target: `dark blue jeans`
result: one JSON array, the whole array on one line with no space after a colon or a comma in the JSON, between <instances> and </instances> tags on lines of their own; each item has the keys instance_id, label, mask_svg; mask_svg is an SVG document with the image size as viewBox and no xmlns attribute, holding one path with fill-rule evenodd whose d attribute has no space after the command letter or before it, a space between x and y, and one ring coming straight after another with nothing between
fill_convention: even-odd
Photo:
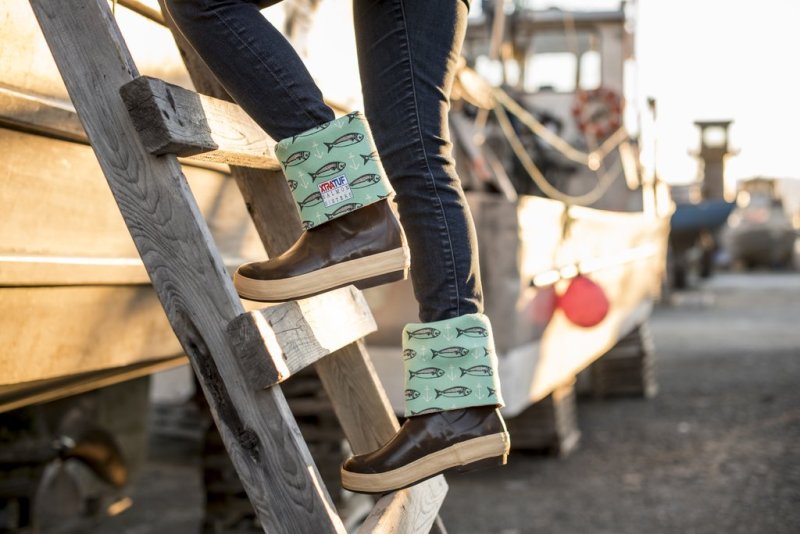
<instances>
[{"instance_id":1,"label":"dark blue jeans","mask_svg":"<svg viewBox=\"0 0 800 534\"><path fill-rule=\"evenodd\" d=\"M396 193L395 198L411 251L411 277L422 323L483 311L476 236L472 220L454 165L447 118L454 71L466 29L468 6L464 0L354 0L354 17L360 72L366 113L382 162ZM259 12L259 3L275 3L241 0L166 0L166 5L177 26L236 102L277 141L335 118L305 67L289 43Z\"/></svg>"}]
</instances>

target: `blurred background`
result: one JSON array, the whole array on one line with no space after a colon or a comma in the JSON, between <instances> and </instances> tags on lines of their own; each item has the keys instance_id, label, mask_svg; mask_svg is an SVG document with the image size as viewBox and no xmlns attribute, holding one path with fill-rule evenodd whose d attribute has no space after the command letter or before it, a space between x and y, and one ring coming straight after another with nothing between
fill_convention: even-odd
<instances>
[{"instance_id":1,"label":"blurred background","mask_svg":"<svg viewBox=\"0 0 800 534\"><path fill-rule=\"evenodd\" d=\"M790 533L800 532L800 272L800 177L793 146L800 107L791 52L800 49L800 4L789 0L739 1L473 0L463 54L453 87L450 129L457 166L477 227L487 313L493 320L513 450L506 468L447 477L450 489L439 517L449 533L715 532ZM27 1L0 0L0 154L2 214L0 224L0 532L87 532L108 533L259 532L259 527L121 218ZM350 1L344 0L287 0L263 12L298 49L331 105L341 114L361 106ZM340 490L337 469L349 450L317 376L308 370L281 384L323 479L349 530L357 531L374 499ZM227 166L183 159L183 169L228 266L265 256ZM113 12L141 72L191 89L191 81L156 0L118 0ZM365 292L379 327L366 341L394 409L403 413L400 329L417 315L409 282L400 282Z\"/></svg>"}]
</instances>

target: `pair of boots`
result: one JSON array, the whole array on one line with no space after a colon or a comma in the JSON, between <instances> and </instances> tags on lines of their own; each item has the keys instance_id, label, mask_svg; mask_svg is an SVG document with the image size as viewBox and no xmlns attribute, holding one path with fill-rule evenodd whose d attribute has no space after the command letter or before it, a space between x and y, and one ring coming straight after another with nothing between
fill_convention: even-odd
<instances>
[{"instance_id":1,"label":"pair of boots","mask_svg":"<svg viewBox=\"0 0 800 534\"><path fill-rule=\"evenodd\" d=\"M242 298L272 302L303 298L350 284L362 289L406 278L409 264L409 254L402 229L387 202L392 192L363 114L354 112L277 143L276 153L298 207L305 232L291 248L276 258L240 266L233 281ZM471 314L436 322L408 324L403 331L403 356L405 367L406 420L398 433L377 451L349 458L342 467L342 484L349 491L380 493L404 488L450 469L465 470L488 464L504 464L509 450L509 437L497 407L502 406L491 326L483 314Z\"/></svg>"}]
</instances>

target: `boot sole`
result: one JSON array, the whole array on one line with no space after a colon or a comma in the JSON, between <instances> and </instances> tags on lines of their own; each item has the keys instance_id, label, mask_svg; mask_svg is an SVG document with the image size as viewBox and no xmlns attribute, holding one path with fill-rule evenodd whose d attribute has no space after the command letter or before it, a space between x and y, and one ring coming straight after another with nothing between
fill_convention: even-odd
<instances>
[{"instance_id":1,"label":"boot sole","mask_svg":"<svg viewBox=\"0 0 800 534\"><path fill-rule=\"evenodd\" d=\"M359 290L405 279L407 275L409 263L407 250L403 247L340 263L299 276L275 280L263 280L246 277L237 272L234 276L234 285L240 297L251 300L270 302L279 302L304 298L349 285L355 285Z\"/></svg>"},{"instance_id":2,"label":"boot sole","mask_svg":"<svg viewBox=\"0 0 800 534\"><path fill-rule=\"evenodd\" d=\"M510 446L510 439L507 431L461 442L426 456L399 468L387 472L370 474L356 473L341 469L342 485L347 490L362 493L382 493L402 489L418 483L449 470L461 472L506 464Z\"/></svg>"}]
</instances>

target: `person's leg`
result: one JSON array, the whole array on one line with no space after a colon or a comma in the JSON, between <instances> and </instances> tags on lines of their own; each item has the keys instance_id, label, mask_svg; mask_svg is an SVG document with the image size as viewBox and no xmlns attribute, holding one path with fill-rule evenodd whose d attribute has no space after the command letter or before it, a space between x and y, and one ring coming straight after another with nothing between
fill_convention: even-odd
<instances>
[{"instance_id":1,"label":"person's leg","mask_svg":"<svg viewBox=\"0 0 800 534\"><path fill-rule=\"evenodd\" d=\"M322 95L302 61L288 41L260 12L256 1L238 0L166 0L165 5L178 28L234 100L274 139L279 140L298 134L334 119L334 113L323 101Z\"/></svg>"},{"instance_id":2,"label":"person's leg","mask_svg":"<svg viewBox=\"0 0 800 534\"><path fill-rule=\"evenodd\" d=\"M354 0L354 13L359 62L366 114L372 126L377 147L395 191L400 216L408 237L411 254L413 288L420 307L419 319L425 323L483 311L476 236L472 220L455 168L448 126L449 97L460 49L466 30L468 6L462 0L443 0L428 2Z\"/></svg>"},{"instance_id":3,"label":"person's leg","mask_svg":"<svg viewBox=\"0 0 800 534\"><path fill-rule=\"evenodd\" d=\"M167 9L181 32L233 98L266 132L279 142L275 149L282 166L306 231L288 251L273 259L243 265L237 271L234 282L240 295L253 300L276 301L296 299L351 284L363 288L403 278L407 270L408 254L402 231L387 202L391 189L376 153L369 128L361 113L355 113L336 119L294 49L260 12L256 1L236 0L166 0Z\"/></svg>"},{"instance_id":4,"label":"person's leg","mask_svg":"<svg viewBox=\"0 0 800 534\"><path fill-rule=\"evenodd\" d=\"M397 436L378 450L350 458L342 468L343 487L354 491L377 492L396 490L451 468L461 469L481 463L504 463L509 447L508 433L497 409L502 403L497 374L497 362L489 319L483 315L477 244L472 220L454 165L448 126L449 96L467 22L468 5L461 0L422 1L404 0L354 0L354 15L366 113L374 129L376 143L397 195L398 209L411 247L411 275L422 323L408 324L403 331L407 419Z\"/></svg>"}]
</instances>

